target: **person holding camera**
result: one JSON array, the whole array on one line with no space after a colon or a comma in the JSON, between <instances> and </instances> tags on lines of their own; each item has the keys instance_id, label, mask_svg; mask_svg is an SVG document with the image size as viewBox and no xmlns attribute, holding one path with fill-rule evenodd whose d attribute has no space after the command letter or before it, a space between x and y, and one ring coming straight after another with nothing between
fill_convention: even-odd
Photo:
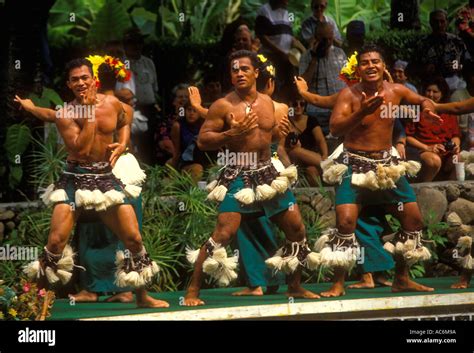
<instances>
[{"instance_id":1,"label":"person holding camera","mask_svg":"<svg viewBox=\"0 0 474 353\"><path fill-rule=\"evenodd\" d=\"M460 153L461 135L456 115L440 114L443 121L440 125L436 125L420 116L419 122L409 121L406 127L407 141L407 152L408 158L421 161L422 167L420 174L420 181L425 182L429 182L436 178L441 180L446 179L455 180L454 156ZM449 99L449 88L444 78L440 77L436 77L426 81L423 86L424 95L432 100L436 103L446 103Z\"/></svg>"},{"instance_id":2,"label":"person holding camera","mask_svg":"<svg viewBox=\"0 0 474 353\"><path fill-rule=\"evenodd\" d=\"M347 60L347 56L342 49L333 45L334 35L333 28L330 23L322 22L318 27L315 33L315 39L310 49L301 57L299 69L299 75L303 77L308 83L310 91L321 96L331 96L346 87L345 83L339 79L339 73ZM308 104L307 109L307 113L310 119L316 119L323 130L324 135L329 135L329 119L331 115L331 109L323 108Z\"/></svg>"}]
</instances>

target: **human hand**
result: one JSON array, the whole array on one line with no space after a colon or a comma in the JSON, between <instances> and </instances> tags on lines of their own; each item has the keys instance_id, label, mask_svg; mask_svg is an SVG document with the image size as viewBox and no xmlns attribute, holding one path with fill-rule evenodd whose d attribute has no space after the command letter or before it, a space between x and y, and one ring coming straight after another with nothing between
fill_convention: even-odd
<instances>
[{"instance_id":1,"label":"human hand","mask_svg":"<svg viewBox=\"0 0 474 353\"><path fill-rule=\"evenodd\" d=\"M279 133L280 139L284 139L288 134L290 130L290 123L287 115L285 115L280 121L277 125L277 126L275 127L279 129Z\"/></svg>"},{"instance_id":2,"label":"human hand","mask_svg":"<svg viewBox=\"0 0 474 353\"><path fill-rule=\"evenodd\" d=\"M236 121L233 113L230 113L230 121L229 126L230 124L230 129L224 132L225 135L230 136L240 136L247 133L257 127L258 127L257 121L259 117L251 110L244 118L244 119L240 121Z\"/></svg>"},{"instance_id":3,"label":"human hand","mask_svg":"<svg viewBox=\"0 0 474 353\"><path fill-rule=\"evenodd\" d=\"M396 146L396 148L399 154L401 159L405 160L406 158L406 149L404 144L402 143L397 143Z\"/></svg>"},{"instance_id":4,"label":"human hand","mask_svg":"<svg viewBox=\"0 0 474 353\"><path fill-rule=\"evenodd\" d=\"M109 162L113 168L120 155L126 150L126 146L122 144L118 143L112 143L107 146L107 148L111 151L111 155L109 159Z\"/></svg>"},{"instance_id":5,"label":"human hand","mask_svg":"<svg viewBox=\"0 0 474 353\"><path fill-rule=\"evenodd\" d=\"M422 116L427 120L432 123L436 125L441 125L443 121L443 120L440 116L436 114L429 108L424 108L422 112Z\"/></svg>"},{"instance_id":6,"label":"human hand","mask_svg":"<svg viewBox=\"0 0 474 353\"><path fill-rule=\"evenodd\" d=\"M81 95L81 104L86 105L95 105L97 102L97 87L95 83L94 83L89 86L89 88L82 94Z\"/></svg>"},{"instance_id":7,"label":"human hand","mask_svg":"<svg viewBox=\"0 0 474 353\"><path fill-rule=\"evenodd\" d=\"M362 98L360 110L363 115L364 116L369 115L375 112L384 102L384 96L382 95L378 95L371 97L367 99L367 96L365 92L362 92Z\"/></svg>"},{"instance_id":8,"label":"human hand","mask_svg":"<svg viewBox=\"0 0 474 353\"><path fill-rule=\"evenodd\" d=\"M294 76L294 81L297 88L299 95L308 91L308 87L307 83L303 77L299 76Z\"/></svg>"},{"instance_id":9,"label":"human hand","mask_svg":"<svg viewBox=\"0 0 474 353\"><path fill-rule=\"evenodd\" d=\"M196 109L200 108L202 105L202 101L199 90L198 88L194 86L190 86L188 89L189 97L189 101L192 107Z\"/></svg>"},{"instance_id":10,"label":"human hand","mask_svg":"<svg viewBox=\"0 0 474 353\"><path fill-rule=\"evenodd\" d=\"M438 154L445 154L446 152L446 151L445 147L441 144L435 144L433 145L428 145L426 149L426 151L432 152Z\"/></svg>"},{"instance_id":11,"label":"human hand","mask_svg":"<svg viewBox=\"0 0 474 353\"><path fill-rule=\"evenodd\" d=\"M30 111L36 107L34 103L29 99L22 99L17 95L15 95L14 101L20 104L20 109L23 109L29 112Z\"/></svg>"}]
</instances>

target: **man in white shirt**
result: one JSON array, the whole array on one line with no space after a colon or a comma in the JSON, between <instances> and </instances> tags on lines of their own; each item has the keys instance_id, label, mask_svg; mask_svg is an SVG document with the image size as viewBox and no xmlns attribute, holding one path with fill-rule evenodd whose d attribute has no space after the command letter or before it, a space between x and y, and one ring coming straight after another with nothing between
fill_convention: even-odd
<instances>
[{"instance_id":1,"label":"man in white shirt","mask_svg":"<svg viewBox=\"0 0 474 353\"><path fill-rule=\"evenodd\" d=\"M303 39L305 43L311 47L311 45L314 40L314 36L318 26L321 23L327 22L332 26L334 34L334 45L341 47L343 42L341 34L339 30L335 21L331 18L324 14L324 12L328 5L328 0L312 0L311 4L311 8L313 12L312 16L304 20L302 24L301 33Z\"/></svg>"}]
</instances>

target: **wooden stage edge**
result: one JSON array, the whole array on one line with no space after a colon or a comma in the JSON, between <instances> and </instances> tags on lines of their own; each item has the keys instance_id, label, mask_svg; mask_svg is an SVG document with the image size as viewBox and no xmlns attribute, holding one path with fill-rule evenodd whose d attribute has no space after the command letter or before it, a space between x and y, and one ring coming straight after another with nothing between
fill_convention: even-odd
<instances>
[{"instance_id":1,"label":"wooden stage edge","mask_svg":"<svg viewBox=\"0 0 474 353\"><path fill-rule=\"evenodd\" d=\"M392 319L398 317L412 317L423 316L463 314L467 316L467 320L474 320L474 292L435 294L408 296L401 296L379 298L329 300L279 304L231 307L207 309L203 306L192 310L138 314L80 319L84 321L108 321L137 320L141 321L158 320L171 321L176 320L180 321L187 320L237 320L242 319L246 320L261 319L276 320L280 319L289 320L342 320Z\"/></svg>"}]
</instances>

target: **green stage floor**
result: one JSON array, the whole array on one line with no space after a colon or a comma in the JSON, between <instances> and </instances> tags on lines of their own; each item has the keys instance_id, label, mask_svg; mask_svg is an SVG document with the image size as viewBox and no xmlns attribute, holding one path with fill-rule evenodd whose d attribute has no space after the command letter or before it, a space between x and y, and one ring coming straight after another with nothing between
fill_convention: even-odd
<instances>
[{"instance_id":1,"label":"green stage floor","mask_svg":"<svg viewBox=\"0 0 474 353\"><path fill-rule=\"evenodd\" d=\"M469 312L474 313L474 283L470 288L459 290L448 288L459 278L451 277L419 279L419 283L436 288L434 292L424 293L392 293L389 287L377 287L373 289L347 289L345 297L333 298L322 298L314 300L295 299L292 303L284 294L286 288L282 286L277 294L258 297L235 297L230 294L240 288L227 288L202 290L201 297L207 304L203 307L185 307L180 305L184 292L151 293L153 297L168 301L171 307L164 309L137 309L134 304L108 303L101 302L93 303L77 303L71 306L69 300L63 299L56 300L49 320L79 320L83 319L130 320L181 320L228 319L278 317L327 313L348 313L356 311L379 310L389 310L413 308L423 308L428 309L434 307L445 306L467 305ZM305 288L318 293L329 288L331 283L305 285Z\"/></svg>"}]
</instances>

